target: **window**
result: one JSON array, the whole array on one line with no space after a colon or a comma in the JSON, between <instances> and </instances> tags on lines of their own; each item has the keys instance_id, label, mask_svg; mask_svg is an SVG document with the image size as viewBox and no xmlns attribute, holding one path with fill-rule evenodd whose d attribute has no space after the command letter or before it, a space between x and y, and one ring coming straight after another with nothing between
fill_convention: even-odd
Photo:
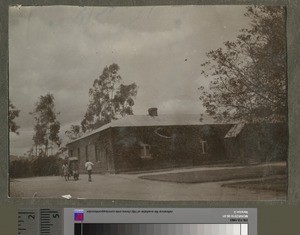
<instances>
[{"instance_id":1,"label":"window","mask_svg":"<svg viewBox=\"0 0 300 235\"><path fill-rule=\"evenodd\" d=\"M70 150L70 157L73 157L73 150Z\"/></svg>"},{"instance_id":2,"label":"window","mask_svg":"<svg viewBox=\"0 0 300 235\"><path fill-rule=\"evenodd\" d=\"M141 144L141 158L151 158L150 149L151 149L149 144Z\"/></svg>"},{"instance_id":3,"label":"window","mask_svg":"<svg viewBox=\"0 0 300 235\"><path fill-rule=\"evenodd\" d=\"M98 144L95 144L95 156L96 162L99 162L100 161L98 151Z\"/></svg>"},{"instance_id":4,"label":"window","mask_svg":"<svg viewBox=\"0 0 300 235\"><path fill-rule=\"evenodd\" d=\"M88 149L88 145L86 145L85 148L86 161L89 161Z\"/></svg>"},{"instance_id":5,"label":"window","mask_svg":"<svg viewBox=\"0 0 300 235\"><path fill-rule=\"evenodd\" d=\"M201 145L201 150L202 154L207 154L207 149L208 149L207 145L207 141L200 141Z\"/></svg>"},{"instance_id":6,"label":"window","mask_svg":"<svg viewBox=\"0 0 300 235\"><path fill-rule=\"evenodd\" d=\"M77 148L77 152L78 162L80 162L80 148Z\"/></svg>"}]
</instances>

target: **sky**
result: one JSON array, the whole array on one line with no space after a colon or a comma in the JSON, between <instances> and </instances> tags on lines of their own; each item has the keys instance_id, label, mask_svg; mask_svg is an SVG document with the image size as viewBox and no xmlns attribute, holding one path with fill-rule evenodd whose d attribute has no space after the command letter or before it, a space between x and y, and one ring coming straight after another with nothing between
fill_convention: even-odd
<instances>
[{"instance_id":1,"label":"sky","mask_svg":"<svg viewBox=\"0 0 300 235\"><path fill-rule=\"evenodd\" d=\"M199 100L199 92L197 88L203 85L208 86L209 80L201 75L201 64L207 60L206 53L222 46L225 41L235 39L240 29L249 27L249 21L244 15L246 6L165 6L143 7L85 7L63 6L45 6L41 7L11 7L9 11L9 96L11 101L21 112L16 121L20 127L18 135L10 133L10 154L15 155L22 155L30 149L33 144L33 117L29 114L40 96L49 93L54 94L56 111L60 112L58 119L61 124L61 136L65 144L67 139L64 133L73 124L79 124L83 118L89 101L88 91L92 86L94 80L99 77L104 67L116 62L120 67L119 73L122 77L123 83L128 84L135 82L138 86L138 92L133 109L134 114L147 114L147 109L151 107L158 107L158 114L179 114L183 113L196 114L204 113L204 109Z\"/></svg>"}]
</instances>

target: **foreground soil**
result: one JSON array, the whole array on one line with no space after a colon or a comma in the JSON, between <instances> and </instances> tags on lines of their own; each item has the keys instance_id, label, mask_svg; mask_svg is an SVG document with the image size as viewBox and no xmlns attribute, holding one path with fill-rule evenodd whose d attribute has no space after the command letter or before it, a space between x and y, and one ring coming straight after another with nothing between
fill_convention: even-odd
<instances>
[{"instance_id":1,"label":"foreground soil","mask_svg":"<svg viewBox=\"0 0 300 235\"><path fill-rule=\"evenodd\" d=\"M10 196L14 197L33 198L31 197L42 198L63 198L62 195L70 195L74 199L88 199L127 200L167 201L264 201L277 200L281 201L286 199L286 191L276 191L268 189L257 189L234 187L221 187L225 183L237 183L241 181L235 180L196 183L183 183L159 181L150 180L146 180L144 176L153 176L163 174L160 171L159 173L135 174L98 175L94 174L92 182L88 182L88 175L80 175L79 181L66 181L60 176L53 176L15 179L10 182ZM207 171L205 167L190 169L179 169L164 173L186 174L190 172ZM227 167L222 168L218 167L214 168L208 168L213 171L222 169L229 170ZM231 167L230 170L234 172L239 167ZM285 167L285 164L274 164L277 166ZM219 175L222 172L218 171Z\"/></svg>"}]
</instances>

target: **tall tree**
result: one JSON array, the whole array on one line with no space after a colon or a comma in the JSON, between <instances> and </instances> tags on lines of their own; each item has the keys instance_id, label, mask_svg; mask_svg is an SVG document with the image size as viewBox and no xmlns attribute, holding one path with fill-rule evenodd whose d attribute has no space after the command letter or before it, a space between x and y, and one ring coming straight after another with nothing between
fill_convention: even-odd
<instances>
[{"instance_id":1,"label":"tall tree","mask_svg":"<svg viewBox=\"0 0 300 235\"><path fill-rule=\"evenodd\" d=\"M132 107L134 104L134 99L137 94L137 85L134 83L127 85L122 84L122 78L118 72L120 68L117 64L114 63L110 65L105 67L102 73L99 78L94 80L93 87L89 91L90 100L88 107L81 125L83 132L90 131L95 129L101 126L126 115L133 114Z\"/></svg>"},{"instance_id":2,"label":"tall tree","mask_svg":"<svg viewBox=\"0 0 300 235\"><path fill-rule=\"evenodd\" d=\"M121 84L113 100L116 112L120 114L123 117L127 115L131 115L133 114L133 110L132 108L134 104L134 98L136 97L137 93L137 85L134 83L133 83L129 85L125 85Z\"/></svg>"},{"instance_id":3,"label":"tall tree","mask_svg":"<svg viewBox=\"0 0 300 235\"><path fill-rule=\"evenodd\" d=\"M284 7L266 6L255 6L253 7L248 7L244 17L249 17L251 23L249 28L241 30L236 40L232 42L228 41L224 43L224 47L211 51L207 54L208 60L202 64L203 68L202 72L206 78L212 79L208 90L200 86L200 99L207 113L222 121L234 120L250 122L279 121L287 122L286 61L285 10Z\"/></svg>"},{"instance_id":4,"label":"tall tree","mask_svg":"<svg viewBox=\"0 0 300 235\"><path fill-rule=\"evenodd\" d=\"M54 96L51 94L47 94L44 96L40 96L38 101L35 105L34 111L30 113L34 118L35 123L34 128L35 133L34 134L33 139L36 149L36 156L38 151L43 153L44 155L48 156L48 149L57 146L59 147L61 143L61 140L59 136L60 127L60 123L57 119L57 115L60 113L56 113L55 109L54 100Z\"/></svg>"},{"instance_id":5,"label":"tall tree","mask_svg":"<svg viewBox=\"0 0 300 235\"><path fill-rule=\"evenodd\" d=\"M19 110L14 106L10 100L9 101L9 106L8 117L9 127L9 131L14 133L19 134L19 132L17 131L20 127L16 124L15 119L15 118L19 117L20 110Z\"/></svg>"},{"instance_id":6,"label":"tall tree","mask_svg":"<svg viewBox=\"0 0 300 235\"><path fill-rule=\"evenodd\" d=\"M74 140L77 139L81 137L83 133L81 129L81 126L79 125L71 125L70 130L67 130L65 133L70 140Z\"/></svg>"}]
</instances>

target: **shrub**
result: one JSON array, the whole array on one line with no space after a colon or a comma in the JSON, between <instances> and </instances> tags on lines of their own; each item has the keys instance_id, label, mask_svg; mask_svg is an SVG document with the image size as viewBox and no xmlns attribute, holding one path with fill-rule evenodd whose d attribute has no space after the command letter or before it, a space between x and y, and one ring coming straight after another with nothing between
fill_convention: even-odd
<instances>
[{"instance_id":1,"label":"shrub","mask_svg":"<svg viewBox=\"0 0 300 235\"><path fill-rule=\"evenodd\" d=\"M32 170L34 175L37 176L44 176L55 175L59 175L60 173L61 160L57 157L55 156L51 156L45 157L39 156L32 161Z\"/></svg>"},{"instance_id":2,"label":"shrub","mask_svg":"<svg viewBox=\"0 0 300 235\"><path fill-rule=\"evenodd\" d=\"M20 159L18 160L12 161L10 164L10 177L13 178L29 177L33 176L31 161L27 159Z\"/></svg>"},{"instance_id":3,"label":"shrub","mask_svg":"<svg viewBox=\"0 0 300 235\"><path fill-rule=\"evenodd\" d=\"M20 159L10 162L10 177L13 178L19 178L26 177L39 176L60 175L60 171L62 163L62 160L60 159L56 156L40 156L30 160L28 159Z\"/></svg>"}]
</instances>

